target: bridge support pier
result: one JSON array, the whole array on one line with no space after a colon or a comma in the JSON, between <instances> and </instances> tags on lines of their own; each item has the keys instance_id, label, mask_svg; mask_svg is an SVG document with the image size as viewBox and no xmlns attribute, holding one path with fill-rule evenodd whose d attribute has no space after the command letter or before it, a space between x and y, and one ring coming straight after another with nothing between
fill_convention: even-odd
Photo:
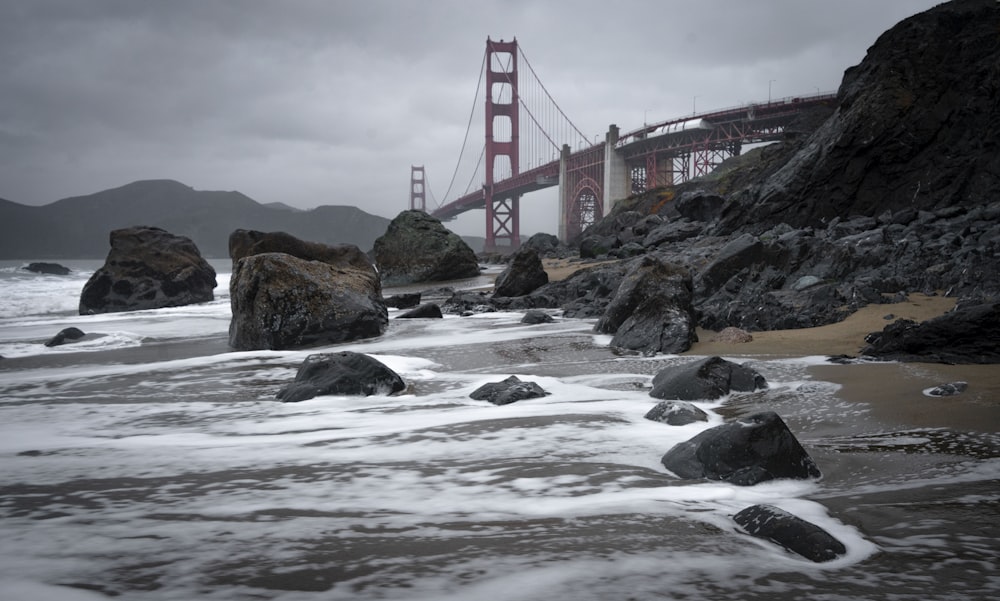
<instances>
[{"instance_id":1,"label":"bridge support pier","mask_svg":"<svg viewBox=\"0 0 1000 601\"><path fill-rule=\"evenodd\" d=\"M606 135L604 159L603 196L603 203L604 215L608 215L613 208L616 201L626 198L629 194L630 187L630 174L624 156L615 149L619 138L619 129L616 124L611 124Z\"/></svg>"}]
</instances>

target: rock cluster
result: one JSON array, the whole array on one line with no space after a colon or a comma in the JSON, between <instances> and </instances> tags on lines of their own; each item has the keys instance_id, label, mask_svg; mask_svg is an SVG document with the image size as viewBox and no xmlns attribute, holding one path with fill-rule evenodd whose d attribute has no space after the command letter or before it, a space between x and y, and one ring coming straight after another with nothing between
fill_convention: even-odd
<instances>
[{"instance_id":1,"label":"rock cluster","mask_svg":"<svg viewBox=\"0 0 1000 601\"><path fill-rule=\"evenodd\" d=\"M217 283L215 271L201 255L194 243L188 238L171 234L162 229L144 225L114 230L110 234L110 250L103 266L92 275L81 292L79 311L81 315L173 307L211 301L214 297L213 291Z\"/></svg>"}]
</instances>

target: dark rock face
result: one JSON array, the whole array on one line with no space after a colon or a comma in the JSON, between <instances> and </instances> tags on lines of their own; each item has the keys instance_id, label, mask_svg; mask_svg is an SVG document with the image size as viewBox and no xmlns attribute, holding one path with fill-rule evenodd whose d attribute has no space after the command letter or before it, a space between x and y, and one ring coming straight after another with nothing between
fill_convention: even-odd
<instances>
[{"instance_id":1,"label":"dark rock face","mask_svg":"<svg viewBox=\"0 0 1000 601\"><path fill-rule=\"evenodd\" d=\"M687 400L715 400L733 391L746 392L767 388L766 380L761 374L742 365L725 360L717 356L713 356L686 364L664 368L654 376L652 389L649 393L653 398Z\"/></svg>"},{"instance_id":2,"label":"dark rock face","mask_svg":"<svg viewBox=\"0 0 1000 601\"><path fill-rule=\"evenodd\" d=\"M508 267L496 278L494 296L511 297L527 295L548 282L548 276L543 267L538 254L533 248L525 247L520 249L514 254Z\"/></svg>"},{"instance_id":3,"label":"dark rock face","mask_svg":"<svg viewBox=\"0 0 1000 601\"><path fill-rule=\"evenodd\" d=\"M755 505L746 508L735 514L734 521L750 535L771 541L816 563L829 561L846 554L846 546L822 528L771 505Z\"/></svg>"},{"instance_id":4,"label":"dark rock face","mask_svg":"<svg viewBox=\"0 0 1000 601\"><path fill-rule=\"evenodd\" d=\"M451 280L478 276L480 272L475 253L459 236L449 231L435 218L421 211L409 210L401 213L391 222L385 234L376 240L374 246L374 257L384 283L388 285L399 285L412 283Z\"/></svg>"},{"instance_id":5,"label":"dark rock face","mask_svg":"<svg viewBox=\"0 0 1000 601\"><path fill-rule=\"evenodd\" d=\"M996 152L1000 133L1000 106L994 101L1000 91L1000 48L996 43L996 24L1000 7L994 0L965 0L943 4L902 21L878 38L860 65L847 69L838 94L839 106L834 116L816 131L806 148L764 185L759 203L765 214L795 226L816 225L842 215L878 216L882 211L934 211L945 207L978 205L992 197L1000 186L1000 153Z\"/></svg>"},{"instance_id":6,"label":"dark rock face","mask_svg":"<svg viewBox=\"0 0 1000 601\"><path fill-rule=\"evenodd\" d=\"M706 430L689 440L674 446L660 459L665 468L681 478L690 479L704 478L729 482L738 485L751 485L779 478L805 479L821 477L821 472L778 415L772 412L762 412Z\"/></svg>"},{"instance_id":7,"label":"dark rock face","mask_svg":"<svg viewBox=\"0 0 1000 601\"><path fill-rule=\"evenodd\" d=\"M363 396L392 394L406 389L405 383L399 375L379 361L367 355L348 351L334 353L326 353L309 355L300 367L292 384L281 389L277 395L278 400L285 402L295 402L307 400L322 395L350 395Z\"/></svg>"},{"instance_id":8,"label":"dark rock face","mask_svg":"<svg viewBox=\"0 0 1000 601\"><path fill-rule=\"evenodd\" d=\"M381 286L377 272L359 249L345 245L324 254L328 262L276 252L243 256L235 261L230 286L232 313L229 336L230 346L239 350L300 348L322 344L332 344L382 335L388 324L388 313L381 296Z\"/></svg>"},{"instance_id":9,"label":"dark rock face","mask_svg":"<svg viewBox=\"0 0 1000 601\"><path fill-rule=\"evenodd\" d=\"M486 400L496 405L504 405L523 400L542 397L549 394L534 382L524 382L515 376L511 376L500 382L493 382L485 384L471 393L470 397L476 400Z\"/></svg>"},{"instance_id":10,"label":"dark rock face","mask_svg":"<svg viewBox=\"0 0 1000 601\"><path fill-rule=\"evenodd\" d=\"M645 354L666 353L676 353L688 350L697 338L695 331L696 322L692 305L692 286L690 273L669 265L648 254L631 264L604 314L594 327L597 333L614 334L611 347L637 351Z\"/></svg>"},{"instance_id":11,"label":"dark rock face","mask_svg":"<svg viewBox=\"0 0 1000 601\"><path fill-rule=\"evenodd\" d=\"M870 334L865 340L870 344L861 351L863 355L891 360L943 363L977 364L1000 363L1000 347L997 343L1000 338L1000 303L985 303L971 306L960 306L946 314L919 324L910 320L899 320L885 327L883 331Z\"/></svg>"},{"instance_id":12,"label":"dark rock face","mask_svg":"<svg viewBox=\"0 0 1000 601\"><path fill-rule=\"evenodd\" d=\"M40 262L33 262L22 268L30 272L51 275L68 275L71 271L70 269L62 265L56 263Z\"/></svg>"},{"instance_id":13,"label":"dark rock face","mask_svg":"<svg viewBox=\"0 0 1000 601\"><path fill-rule=\"evenodd\" d=\"M682 401L662 401L647 412L643 418L675 426L685 425L696 422L708 420L708 416L704 411L688 402Z\"/></svg>"},{"instance_id":14,"label":"dark rock face","mask_svg":"<svg viewBox=\"0 0 1000 601\"><path fill-rule=\"evenodd\" d=\"M426 303L397 316L397 319L422 318L443 318L443 315L440 306L435 303Z\"/></svg>"},{"instance_id":15,"label":"dark rock face","mask_svg":"<svg viewBox=\"0 0 1000 601\"><path fill-rule=\"evenodd\" d=\"M215 271L202 256L189 238L173 235L160 228L137 226L111 231L110 236L111 248L104 265L93 274L82 290L79 311L81 315L172 307L211 301L216 283Z\"/></svg>"},{"instance_id":16,"label":"dark rock face","mask_svg":"<svg viewBox=\"0 0 1000 601\"><path fill-rule=\"evenodd\" d=\"M78 340L84 337L85 333L81 330L75 327L68 327L58 332L55 336L45 343L45 347L52 347L61 345Z\"/></svg>"}]
</instances>

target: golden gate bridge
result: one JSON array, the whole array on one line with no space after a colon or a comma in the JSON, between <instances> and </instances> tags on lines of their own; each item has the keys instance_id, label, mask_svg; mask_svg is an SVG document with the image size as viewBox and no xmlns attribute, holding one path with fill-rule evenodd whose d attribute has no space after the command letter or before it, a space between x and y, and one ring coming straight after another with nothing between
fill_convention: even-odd
<instances>
[{"instance_id":1,"label":"golden gate bridge","mask_svg":"<svg viewBox=\"0 0 1000 601\"><path fill-rule=\"evenodd\" d=\"M429 210L426 203L429 187L424 166L411 165L410 208L427 211L443 221L470 210L486 209L486 251L516 250L520 240L519 206L522 195L545 188L559 186L559 240L570 241L610 210L615 201L657 187L678 184L709 173L726 158L740 154L743 145L781 140L787 126L805 110L835 103L835 93L820 93L775 99L689 115L649 124L624 134L612 123L602 141L590 140L568 118L543 85L515 39L509 42L488 39L472 110L456 167L443 200ZM462 165L469 163L469 137L484 82L485 138L464 192L451 198ZM519 77L525 68L529 78Z\"/></svg>"}]
</instances>

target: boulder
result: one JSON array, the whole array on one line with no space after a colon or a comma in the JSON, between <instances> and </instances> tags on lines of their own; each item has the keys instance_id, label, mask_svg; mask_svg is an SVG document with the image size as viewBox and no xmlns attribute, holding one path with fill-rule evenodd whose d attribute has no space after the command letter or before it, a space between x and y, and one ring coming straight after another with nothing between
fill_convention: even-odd
<instances>
[{"instance_id":1,"label":"boulder","mask_svg":"<svg viewBox=\"0 0 1000 601\"><path fill-rule=\"evenodd\" d=\"M60 331L52 338L45 343L45 347L52 347L61 345L82 339L86 334L81 330L75 327L68 327Z\"/></svg>"},{"instance_id":2,"label":"boulder","mask_svg":"<svg viewBox=\"0 0 1000 601\"><path fill-rule=\"evenodd\" d=\"M690 403L683 401L662 401L647 412L643 418L663 423L670 425L679 426L701 421L701 422L708 421L708 415L704 411Z\"/></svg>"},{"instance_id":3,"label":"boulder","mask_svg":"<svg viewBox=\"0 0 1000 601\"><path fill-rule=\"evenodd\" d=\"M534 310L527 310L521 320L521 323L533 325L544 323L550 323L554 322L554 318L544 311L532 309Z\"/></svg>"},{"instance_id":4,"label":"boulder","mask_svg":"<svg viewBox=\"0 0 1000 601\"><path fill-rule=\"evenodd\" d=\"M926 389L922 392L927 396L935 397L954 396L960 394L968 389L968 383L964 381L957 381L955 382L943 384Z\"/></svg>"},{"instance_id":5,"label":"boulder","mask_svg":"<svg viewBox=\"0 0 1000 601\"><path fill-rule=\"evenodd\" d=\"M215 271L201 255L196 246L189 238L174 235L160 228L143 226L113 230L110 234L110 251L103 266L94 273L83 287L78 310L81 315L163 308L213 301L213 290L217 284Z\"/></svg>"},{"instance_id":6,"label":"boulder","mask_svg":"<svg viewBox=\"0 0 1000 601\"><path fill-rule=\"evenodd\" d=\"M706 430L686 441L676 445L663 455L661 462L667 470L684 479L706 478L744 486L781 478L801 479L818 478L822 475L813 461L777 414L773 412L761 412Z\"/></svg>"},{"instance_id":7,"label":"boulder","mask_svg":"<svg viewBox=\"0 0 1000 601\"><path fill-rule=\"evenodd\" d=\"M397 294L384 299L384 303L387 307L391 307L399 309L405 309L415 307L419 305L421 300L421 293L404 293L400 294Z\"/></svg>"},{"instance_id":8,"label":"boulder","mask_svg":"<svg viewBox=\"0 0 1000 601\"><path fill-rule=\"evenodd\" d=\"M266 252L262 254L244 255L238 250L230 283L232 314L229 335L230 347L240 350L299 348L324 344L333 344L381 335L388 326L388 312L382 300L379 276L373 265L357 247L342 245L316 255L312 251L300 257L282 252Z\"/></svg>"},{"instance_id":9,"label":"boulder","mask_svg":"<svg viewBox=\"0 0 1000 601\"><path fill-rule=\"evenodd\" d=\"M284 253L308 261L317 261L338 267L351 267L362 270L373 269L374 265L369 257L356 246L351 244L340 244L330 245L302 240L285 232L264 232L253 230L237 229L229 235L229 252L234 268L238 260L249 256L270 253Z\"/></svg>"},{"instance_id":10,"label":"boulder","mask_svg":"<svg viewBox=\"0 0 1000 601\"><path fill-rule=\"evenodd\" d=\"M494 295L504 297L523 296L548 283L548 275L544 269L538 254L533 248L523 247L514 254L508 267L496 278Z\"/></svg>"},{"instance_id":11,"label":"boulder","mask_svg":"<svg viewBox=\"0 0 1000 601\"><path fill-rule=\"evenodd\" d=\"M486 400L496 405L504 405L523 400L542 397L549 394L534 382L524 382L513 375L502 381L484 384L469 395L476 400Z\"/></svg>"},{"instance_id":12,"label":"boulder","mask_svg":"<svg viewBox=\"0 0 1000 601\"><path fill-rule=\"evenodd\" d=\"M681 365L667 367L658 372L653 378L650 396L662 399L693 400L714 400L733 392L750 392L768 387L765 378L754 370L716 356L699 360Z\"/></svg>"},{"instance_id":13,"label":"boulder","mask_svg":"<svg viewBox=\"0 0 1000 601\"><path fill-rule=\"evenodd\" d=\"M632 262L604 313L595 326L596 333L614 334L611 347L636 351L649 355L657 353L678 353L688 350L697 338L695 330L696 321L692 304L692 276L685 270L665 263L652 255L647 255Z\"/></svg>"},{"instance_id":14,"label":"boulder","mask_svg":"<svg viewBox=\"0 0 1000 601\"><path fill-rule=\"evenodd\" d=\"M869 334L865 339L868 344L862 351L862 355L886 360L965 364L985 364L1000 363L1000 346L996 345L1000 337L1000 303L983 303L969 306L959 306L950 312L938 317L919 323L909 320L901 319L885 327L882 331Z\"/></svg>"},{"instance_id":15,"label":"boulder","mask_svg":"<svg viewBox=\"0 0 1000 601\"><path fill-rule=\"evenodd\" d=\"M435 303L426 303L397 316L397 319L424 318L443 318L443 314L439 305Z\"/></svg>"},{"instance_id":16,"label":"boulder","mask_svg":"<svg viewBox=\"0 0 1000 601\"><path fill-rule=\"evenodd\" d=\"M22 268L29 272L51 275L67 275L71 273L70 269L62 265L56 263L40 262L33 262Z\"/></svg>"},{"instance_id":17,"label":"boulder","mask_svg":"<svg viewBox=\"0 0 1000 601\"><path fill-rule=\"evenodd\" d=\"M406 384L399 375L379 361L367 355L349 351L309 355L300 367L293 382L280 390L277 394L277 399L286 402L295 402L307 400L322 395L352 395L357 396L388 395L405 390Z\"/></svg>"},{"instance_id":18,"label":"boulder","mask_svg":"<svg viewBox=\"0 0 1000 601\"><path fill-rule=\"evenodd\" d=\"M563 246L555 235L544 233L536 233L529 238L521 248L529 248L533 250L540 256L546 257L560 254L560 250L564 250Z\"/></svg>"},{"instance_id":19,"label":"boulder","mask_svg":"<svg viewBox=\"0 0 1000 601\"><path fill-rule=\"evenodd\" d=\"M401 285L420 282L445 281L479 276L480 270L475 253L459 236L446 229L439 220L420 210L409 210L401 213L391 222L385 234L374 242L374 257L383 281L387 285Z\"/></svg>"},{"instance_id":20,"label":"boulder","mask_svg":"<svg viewBox=\"0 0 1000 601\"><path fill-rule=\"evenodd\" d=\"M742 510L734 515L734 521L750 535L776 543L788 550L817 563L833 560L847 552L842 542L820 527L772 505L753 505Z\"/></svg>"}]
</instances>

